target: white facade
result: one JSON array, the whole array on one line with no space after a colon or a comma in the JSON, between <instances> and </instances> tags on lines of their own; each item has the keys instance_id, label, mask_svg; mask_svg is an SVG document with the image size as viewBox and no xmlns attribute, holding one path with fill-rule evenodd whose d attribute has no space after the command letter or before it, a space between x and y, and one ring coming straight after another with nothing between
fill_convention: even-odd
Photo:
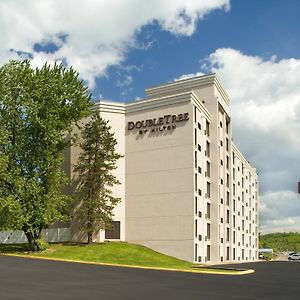
<instances>
[{"instance_id":1,"label":"white facade","mask_svg":"<svg viewBox=\"0 0 300 300\"><path fill-rule=\"evenodd\" d=\"M257 260L258 238L258 179L255 171L232 142L231 129L231 120L229 112L229 98L215 75L209 75L179 81L146 90L148 96L146 100L126 104L104 101L95 105L94 109L99 110L102 117L109 120L118 142L118 152L125 156L118 163L116 175L122 184L116 187L113 193L122 198L122 202L115 209L115 220L120 222L120 240L141 244L166 254L190 261L212 263L238 261ZM76 160L79 151L70 149L70 169ZM72 239L79 240L78 229L74 227ZM100 241L105 239L104 233L100 232L94 239Z\"/></svg>"}]
</instances>

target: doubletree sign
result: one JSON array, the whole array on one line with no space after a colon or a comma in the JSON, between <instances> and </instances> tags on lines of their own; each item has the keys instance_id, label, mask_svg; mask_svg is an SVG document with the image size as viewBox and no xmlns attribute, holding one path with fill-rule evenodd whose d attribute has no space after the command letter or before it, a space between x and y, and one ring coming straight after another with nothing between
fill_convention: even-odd
<instances>
[{"instance_id":1,"label":"doubletree sign","mask_svg":"<svg viewBox=\"0 0 300 300\"><path fill-rule=\"evenodd\" d=\"M137 129L139 134L143 134L149 131L150 132L160 132L168 130L172 130L176 129L176 125L180 122L185 122L189 120L189 114L187 113L182 113L180 114L174 115L168 114L170 115L165 115L162 117L155 118L151 119L141 120L134 122L128 122L127 128L129 131L135 129Z\"/></svg>"}]
</instances>

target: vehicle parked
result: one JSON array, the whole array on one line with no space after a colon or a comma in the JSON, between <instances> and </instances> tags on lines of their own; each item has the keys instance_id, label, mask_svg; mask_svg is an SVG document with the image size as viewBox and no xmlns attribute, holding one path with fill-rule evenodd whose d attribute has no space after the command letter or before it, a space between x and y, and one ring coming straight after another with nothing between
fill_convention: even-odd
<instances>
[{"instance_id":1,"label":"vehicle parked","mask_svg":"<svg viewBox=\"0 0 300 300\"><path fill-rule=\"evenodd\" d=\"M292 261L293 260L300 260L300 253L291 253L290 255L289 253L288 260Z\"/></svg>"}]
</instances>

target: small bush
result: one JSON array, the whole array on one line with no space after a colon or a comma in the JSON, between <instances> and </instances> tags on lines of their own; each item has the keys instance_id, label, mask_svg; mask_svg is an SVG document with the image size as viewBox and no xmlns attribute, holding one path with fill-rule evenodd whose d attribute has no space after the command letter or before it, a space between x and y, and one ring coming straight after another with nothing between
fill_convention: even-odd
<instances>
[{"instance_id":1,"label":"small bush","mask_svg":"<svg viewBox=\"0 0 300 300\"><path fill-rule=\"evenodd\" d=\"M35 241L36 249L35 251L44 251L48 249L49 248L49 244L48 243L41 239L38 239Z\"/></svg>"}]
</instances>

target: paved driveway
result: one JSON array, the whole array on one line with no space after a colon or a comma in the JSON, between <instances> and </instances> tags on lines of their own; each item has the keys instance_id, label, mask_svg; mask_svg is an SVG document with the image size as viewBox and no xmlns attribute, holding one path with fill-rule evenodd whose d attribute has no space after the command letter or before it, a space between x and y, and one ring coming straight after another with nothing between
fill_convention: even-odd
<instances>
[{"instance_id":1,"label":"paved driveway","mask_svg":"<svg viewBox=\"0 0 300 300\"><path fill-rule=\"evenodd\" d=\"M215 300L224 299L236 300L251 299L255 300L300 299L300 263L294 262L278 262L247 264L241 266L257 270L254 274L239 276L227 276L184 273L122 268L38 260L0 256L0 299L7 300L14 299L49 300L78 299L101 299L105 300L116 299L153 299L157 300L164 299L180 300L191 299Z\"/></svg>"}]
</instances>

